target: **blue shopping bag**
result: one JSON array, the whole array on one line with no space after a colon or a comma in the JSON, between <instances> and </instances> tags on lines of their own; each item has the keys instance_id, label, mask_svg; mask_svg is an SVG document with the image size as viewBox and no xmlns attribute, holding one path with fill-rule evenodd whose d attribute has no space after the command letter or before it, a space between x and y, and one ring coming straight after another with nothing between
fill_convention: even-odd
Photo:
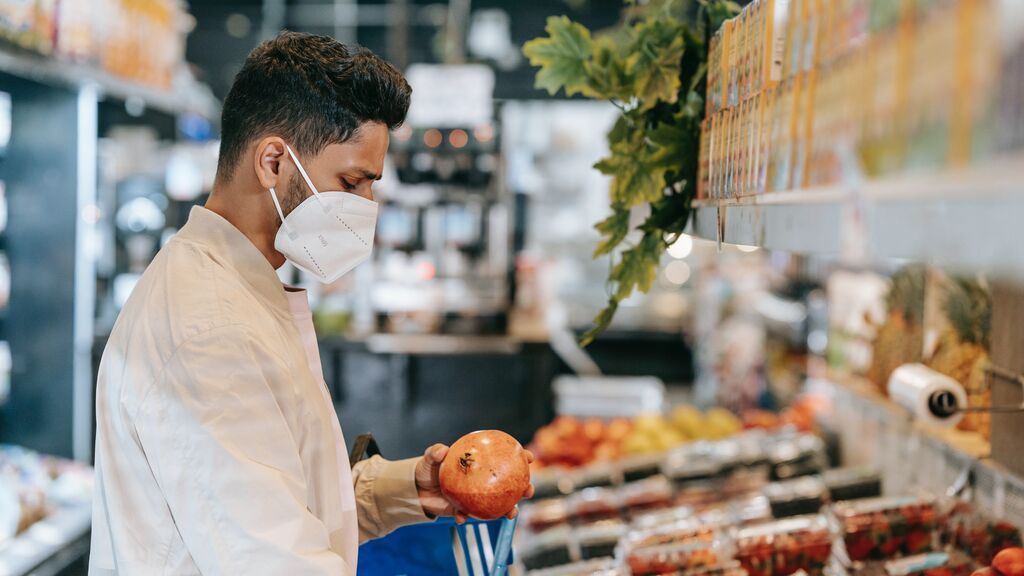
<instances>
[{"instance_id":1,"label":"blue shopping bag","mask_svg":"<svg viewBox=\"0 0 1024 576\"><path fill-rule=\"evenodd\" d=\"M494 557L501 520L487 522L471 521L459 527L451 518L444 518L431 523L403 527L383 538L367 542L359 548L358 576L488 576Z\"/></svg>"}]
</instances>

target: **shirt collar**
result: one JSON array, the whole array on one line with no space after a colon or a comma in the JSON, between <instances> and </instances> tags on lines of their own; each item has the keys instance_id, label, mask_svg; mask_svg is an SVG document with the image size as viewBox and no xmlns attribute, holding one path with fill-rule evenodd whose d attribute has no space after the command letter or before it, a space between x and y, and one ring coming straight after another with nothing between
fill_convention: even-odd
<instances>
[{"instance_id":1,"label":"shirt collar","mask_svg":"<svg viewBox=\"0 0 1024 576\"><path fill-rule=\"evenodd\" d=\"M184 240L201 244L209 248L219 259L235 270L254 292L280 313L289 314L290 309L282 283L267 259L244 234L220 215L204 207L195 206L191 209L187 223L176 236Z\"/></svg>"}]
</instances>

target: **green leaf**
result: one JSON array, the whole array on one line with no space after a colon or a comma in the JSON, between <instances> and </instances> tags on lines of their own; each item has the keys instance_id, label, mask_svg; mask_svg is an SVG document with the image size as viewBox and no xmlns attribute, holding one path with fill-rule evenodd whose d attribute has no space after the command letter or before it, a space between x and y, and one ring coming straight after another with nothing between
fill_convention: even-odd
<instances>
[{"instance_id":1,"label":"green leaf","mask_svg":"<svg viewBox=\"0 0 1024 576\"><path fill-rule=\"evenodd\" d=\"M688 192L684 180L683 185L684 193L666 196L651 206L651 213L645 221L640 225L639 229L648 233L674 236L684 231L686 227L692 212L690 205L692 198L692 193Z\"/></svg>"},{"instance_id":2,"label":"green leaf","mask_svg":"<svg viewBox=\"0 0 1024 576\"><path fill-rule=\"evenodd\" d=\"M627 101L634 95L635 78L630 72L634 58L622 55L619 46L611 37L603 36L593 41L593 56L591 60L584 63L584 68L589 80L589 88L583 92L591 97Z\"/></svg>"},{"instance_id":3,"label":"green leaf","mask_svg":"<svg viewBox=\"0 0 1024 576\"><path fill-rule=\"evenodd\" d=\"M629 210L617 206L613 206L613 213L605 219L595 224L594 228L605 237L597 247L594 252L594 258L610 253L615 247L619 245L629 232L629 218L630 214Z\"/></svg>"},{"instance_id":4,"label":"green leaf","mask_svg":"<svg viewBox=\"0 0 1024 576\"><path fill-rule=\"evenodd\" d=\"M585 64L591 59L593 48L589 30L565 16L551 16L547 20L545 29L549 36L534 39L523 45L523 52L533 66L540 67L535 80L535 87L547 90L552 96L560 89L564 89L566 94L570 96L579 93L590 92Z\"/></svg>"},{"instance_id":5,"label":"green leaf","mask_svg":"<svg viewBox=\"0 0 1024 576\"><path fill-rule=\"evenodd\" d=\"M662 196L665 185L665 177L670 165L666 161L666 151L646 138L642 130L635 126L622 140L611 144L611 155L593 165L602 173L613 177L610 189L612 204L629 208L642 203L655 201Z\"/></svg>"},{"instance_id":6,"label":"green leaf","mask_svg":"<svg viewBox=\"0 0 1024 576\"><path fill-rule=\"evenodd\" d=\"M594 326L590 328L587 332L583 334L579 341L581 346L585 347L592 343L596 337L607 329L615 315L619 302L614 298L610 298L607 305L595 318L593 322Z\"/></svg>"},{"instance_id":7,"label":"green leaf","mask_svg":"<svg viewBox=\"0 0 1024 576\"><path fill-rule=\"evenodd\" d=\"M636 78L635 91L641 102L640 110L648 110L660 101L672 103L676 101L681 84L680 75L680 68L684 51L683 27L679 21L673 18L648 18L635 26L632 34L633 42L628 51L635 56L628 71Z\"/></svg>"},{"instance_id":8,"label":"green leaf","mask_svg":"<svg viewBox=\"0 0 1024 576\"><path fill-rule=\"evenodd\" d=\"M700 0L702 5L706 8L712 31L718 30L724 21L729 19L740 13L741 7L737 2L729 0Z\"/></svg>"},{"instance_id":9,"label":"green leaf","mask_svg":"<svg viewBox=\"0 0 1024 576\"><path fill-rule=\"evenodd\" d=\"M665 247L665 241L657 234L647 233L637 245L623 252L619 261L612 269L611 278L616 281L618 285L614 297L620 301L627 298L637 289L646 293L651 287L656 276L660 259Z\"/></svg>"}]
</instances>

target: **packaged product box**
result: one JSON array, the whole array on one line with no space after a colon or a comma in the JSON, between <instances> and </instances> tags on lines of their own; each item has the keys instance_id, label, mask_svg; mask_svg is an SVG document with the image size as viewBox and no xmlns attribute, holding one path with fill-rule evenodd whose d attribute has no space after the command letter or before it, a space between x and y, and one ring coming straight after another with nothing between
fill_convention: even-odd
<instances>
[{"instance_id":1,"label":"packaged product box","mask_svg":"<svg viewBox=\"0 0 1024 576\"><path fill-rule=\"evenodd\" d=\"M901 66L900 49L901 38L898 33L890 32L873 39L868 49L870 85L869 106L861 152L861 158L868 177L878 178L898 172L903 168L905 156L905 118L900 102L905 91L901 85L907 82Z\"/></svg>"},{"instance_id":2,"label":"packaged product box","mask_svg":"<svg viewBox=\"0 0 1024 576\"><path fill-rule=\"evenodd\" d=\"M742 29L739 21L739 17L735 17L727 22L731 31L726 35L730 46L726 57L728 61L728 86L726 102L726 107L734 107L738 102L740 53L741 47Z\"/></svg>"},{"instance_id":3,"label":"packaged product box","mask_svg":"<svg viewBox=\"0 0 1024 576\"><path fill-rule=\"evenodd\" d=\"M724 22L721 29L721 48L720 52L721 56L720 79L719 83L721 88L720 99L721 104L719 109L724 109L730 107L730 92L733 64L734 41L733 36L734 23L735 19L731 19Z\"/></svg>"},{"instance_id":4,"label":"packaged product box","mask_svg":"<svg viewBox=\"0 0 1024 576\"><path fill-rule=\"evenodd\" d=\"M721 59L722 55L722 48L721 44L722 30L718 29L714 34L709 41L708 50L707 94L706 101L705 118L709 117L721 109L721 88L720 84L721 78L720 74L722 65Z\"/></svg>"},{"instance_id":5,"label":"packaged product box","mask_svg":"<svg viewBox=\"0 0 1024 576\"><path fill-rule=\"evenodd\" d=\"M956 146L952 132L953 109L962 106L969 87L956 87L955 81L962 63L959 58L967 56L966 48L958 45L961 11L957 6L935 7L921 18L916 20L910 42L910 59L906 114L907 148L905 169L910 170L935 170L942 167L955 155L966 155L953 152Z\"/></svg>"},{"instance_id":6,"label":"packaged product box","mask_svg":"<svg viewBox=\"0 0 1024 576\"><path fill-rule=\"evenodd\" d=\"M824 11L824 0L804 0L805 4L802 25L803 31L800 38L802 45L803 54L800 58L800 71L809 72L816 68L818 61L817 49L819 36L819 24Z\"/></svg>"},{"instance_id":7,"label":"packaged product box","mask_svg":"<svg viewBox=\"0 0 1024 576\"><path fill-rule=\"evenodd\" d=\"M999 25L997 29L1000 38L1001 54L1000 78L998 92L997 148L1001 151L1021 149L1024 145L1024 3L1014 0L999 0L993 9L997 14Z\"/></svg>"},{"instance_id":8,"label":"packaged product box","mask_svg":"<svg viewBox=\"0 0 1024 576\"><path fill-rule=\"evenodd\" d=\"M14 43L27 48L33 48L35 41L34 36L35 0L5 0L0 3L0 36Z\"/></svg>"},{"instance_id":9,"label":"packaged product box","mask_svg":"<svg viewBox=\"0 0 1024 576\"><path fill-rule=\"evenodd\" d=\"M802 70L803 42L803 25L806 12L807 0L790 0L787 9L786 26L784 38L783 78L790 78Z\"/></svg>"},{"instance_id":10,"label":"packaged product box","mask_svg":"<svg viewBox=\"0 0 1024 576\"><path fill-rule=\"evenodd\" d=\"M808 152L812 143L813 133L813 110L817 71L813 70L803 73L796 77L796 92L794 110L792 146L791 175L789 183L789 188L798 189L806 186L806 168Z\"/></svg>"},{"instance_id":11,"label":"packaged product box","mask_svg":"<svg viewBox=\"0 0 1024 576\"><path fill-rule=\"evenodd\" d=\"M708 132L709 136L708 141L708 182L707 197L712 198L719 198L719 183L721 167L721 157L720 153L721 141L721 121L722 113L718 112L708 119Z\"/></svg>"},{"instance_id":12,"label":"packaged product box","mask_svg":"<svg viewBox=\"0 0 1024 576\"><path fill-rule=\"evenodd\" d=\"M790 4L795 0L764 0L761 12L761 19L762 23L760 27L762 36L761 44L764 52L763 56L760 60L758 77L761 83L761 87L773 86L783 78L783 72L785 41L785 35Z\"/></svg>"},{"instance_id":13,"label":"packaged product box","mask_svg":"<svg viewBox=\"0 0 1024 576\"><path fill-rule=\"evenodd\" d=\"M813 122L813 131L817 136L808 148L807 171L806 181L808 186L818 186L829 183L828 169L830 157L833 153L838 143L834 132L835 126L835 110L839 102L836 87L838 80L839 68L834 66L823 70L820 75L815 94Z\"/></svg>"},{"instance_id":14,"label":"packaged product box","mask_svg":"<svg viewBox=\"0 0 1024 576\"><path fill-rule=\"evenodd\" d=\"M57 26L57 0L36 0L33 23L34 48L44 54L49 54L53 52L55 45Z\"/></svg>"},{"instance_id":15,"label":"packaged product box","mask_svg":"<svg viewBox=\"0 0 1024 576\"><path fill-rule=\"evenodd\" d=\"M698 178L696 194L696 198L703 199L708 197L709 179L709 151L711 135L709 134L710 126L710 117L701 122L701 130L699 146L698 171Z\"/></svg>"},{"instance_id":16,"label":"packaged product box","mask_svg":"<svg viewBox=\"0 0 1024 576\"><path fill-rule=\"evenodd\" d=\"M96 7L83 2L71 2L65 1L58 4L56 43L56 52L63 58L77 62L95 62L98 56L99 43L97 24L99 19L95 16Z\"/></svg>"},{"instance_id":17,"label":"packaged product box","mask_svg":"<svg viewBox=\"0 0 1024 576\"><path fill-rule=\"evenodd\" d=\"M758 119L758 144L755 189L757 193L765 193L771 144L771 122L774 106L776 87L772 86L766 89L759 100Z\"/></svg>"},{"instance_id":18,"label":"packaged product box","mask_svg":"<svg viewBox=\"0 0 1024 576\"><path fill-rule=\"evenodd\" d=\"M767 179L769 189L775 191L782 191L790 189L793 132L794 132L794 109L797 86L795 79L786 79L779 87L775 93L771 125L771 147L769 151L769 161Z\"/></svg>"},{"instance_id":19,"label":"packaged product box","mask_svg":"<svg viewBox=\"0 0 1024 576\"><path fill-rule=\"evenodd\" d=\"M1001 107L999 99L999 86L1004 77L1001 69L1002 59L1002 48L1001 41L1004 35L1021 34L1012 30L1002 30L1004 20L1014 21L1011 11L1002 11L1000 2L991 0L970 3L973 11L964 24L962 40L967 52L966 73L968 77L964 86L957 80L957 90L962 92L961 105L966 112L967 136L959 135L969 141L968 157L971 162L990 157L997 152L998 113ZM1018 30L1024 27L1024 6L1020 6L1020 20L1010 25Z\"/></svg>"},{"instance_id":20,"label":"packaged product box","mask_svg":"<svg viewBox=\"0 0 1024 576\"><path fill-rule=\"evenodd\" d=\"M739 103L738 112L738 120L736 130L736 147L735 154L736 168L735 167L736 178L733 187L732 196L737 197L746 196L746 160L748 156L746 149L746 143L750 137L750 131L749 118L746 112L750 107L750 99L745 99Z\"/></svg>"},{"instance_id":21,"label":"packaged product box","mask_svg":"<svg viewBox=\"0 0 1024 576\"><path fill-rule=\"evenodd\" d=\"M748 96L748 65L750 57L750 26L749 24L751 12L749 4L736 18L739 32L737 36L738 49L737 56L736 97L734 101L734 105L738 105Z\"/></svg>"}]
</instances>

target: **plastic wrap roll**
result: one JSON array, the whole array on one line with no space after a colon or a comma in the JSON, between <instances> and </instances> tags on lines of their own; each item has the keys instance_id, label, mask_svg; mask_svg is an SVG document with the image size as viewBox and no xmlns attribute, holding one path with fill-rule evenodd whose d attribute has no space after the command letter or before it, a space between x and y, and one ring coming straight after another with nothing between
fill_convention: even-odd
<instances>
[{"instance_id":1,"label":"plastic wrap roll","mask_svg":"<svg viewBox=\"0 0 1024 576\"><path fill-rule=\"evenodd\" d=\"M959 382L921 364L905 364L894 371L889 379L888 386L889 395L897 403L909 411L917 420L941 427L953 427L963 418L963 412L956 411L967 405L966 392Z\"/></svg>"}]
</instances>

